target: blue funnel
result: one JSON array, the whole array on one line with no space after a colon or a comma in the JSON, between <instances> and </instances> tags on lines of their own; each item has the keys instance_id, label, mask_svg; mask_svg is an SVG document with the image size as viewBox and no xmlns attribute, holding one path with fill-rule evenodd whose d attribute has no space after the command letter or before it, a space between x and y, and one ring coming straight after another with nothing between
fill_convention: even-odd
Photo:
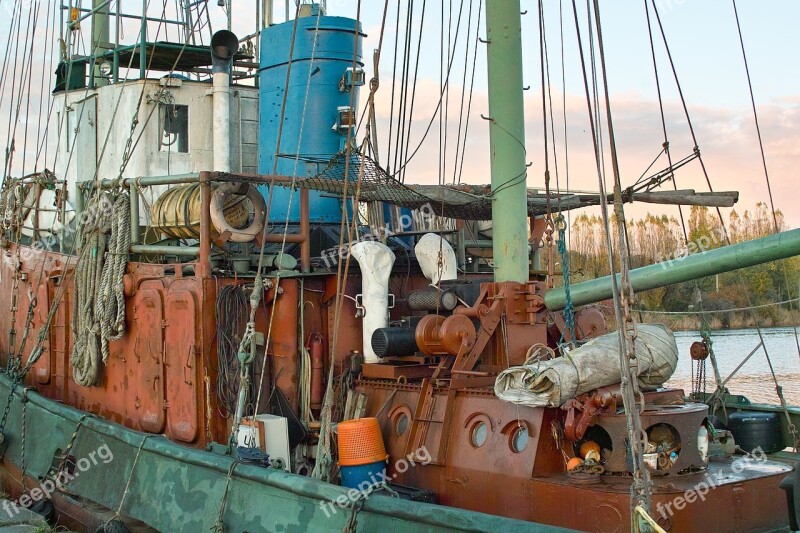
<instances>
[{"instance_id":1,"label":"blue funnel","mask_svg":"<svg viewBox=\"0 0 800 533\"><path fill-rule=\"evenodd\" d=\"M325 169L331 159L345 146L349 117L357 117L356 109L350 110L351 92L355 91L354 108L358 95L358 86L363 83L361 56L362 32L356 20L341 17L319 16L315 15L298 19L280 143L277 147L294 22L290 21L264 29L261 33L260 75L259 173L304 177L317 175ZM290 223L298 223L300 218L299 193L290 194L289 188L276 186L273 192L270 210L270 222L284 222L288 216ZM336 223L342 219L342 200L310 191L310 222L315 223ZM262 187L262 193L268 198L268 187ZM354 50L357 69L353 72Z\"/></svg>"}]
</instances>

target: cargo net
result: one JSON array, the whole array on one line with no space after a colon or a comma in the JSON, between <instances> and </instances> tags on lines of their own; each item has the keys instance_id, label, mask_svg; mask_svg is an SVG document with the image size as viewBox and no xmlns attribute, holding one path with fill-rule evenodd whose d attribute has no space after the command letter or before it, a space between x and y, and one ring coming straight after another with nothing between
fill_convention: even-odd
<instances>
[{"instance_id":1,"label":"cargo net","mask_svg":"<svg viewBox=\"0 0 800 533\"><path fill-rule=\"evenodd\" d=\"M439 216L465 220L488 220L492 219L491 187L486 185L406 185L390 175L370 157L356 153L347 154L340 152L332 159L324 170L314 177L295 179L296 187L318 191L352 200L357 194L359 202L382 202L415 210L426 206ZM599 204L600 197L595 195L560 194L550 193L551 212L569 210ZM528 216L541 216L547 214L547 196L529 190L527 196ZM270 178L264 177L263 182L268 183Z\"/></svg>"}]
</instances>

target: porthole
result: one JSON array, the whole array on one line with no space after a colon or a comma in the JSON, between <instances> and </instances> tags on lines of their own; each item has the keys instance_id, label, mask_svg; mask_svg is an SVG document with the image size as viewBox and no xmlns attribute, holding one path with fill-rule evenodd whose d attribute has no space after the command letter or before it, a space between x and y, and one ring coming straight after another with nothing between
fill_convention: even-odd
<instances>
[{"instance_id":1,"label":"porthole","mask_svg":"<svg viewBox=\"0 0 800 533\"><path fill-rule=\"evenodd\" d=\"M600 425L596 424L588 427L584 434L583 438L573 443L573 452L575 457L580 457L585 459L588 453L592 450L599 451L599 462L604 463L610 459L613 454L613 445L612 440L607 430Z\"/></svg>"},{"instance_id":2,"label":"porthole","mask_svg":"<svg viewBox=\"0 0 800 533\"><path fill-rule=\"evenodd\" d=\"M520 453L524 451L527 446L529 438L529 433L527 427L523 426L520 426L512 433L510 442L512 450L516 453Z\"/></svg>"},{"instance_id":3,"label":"porthole","mask_svg":"<svg viewBox=\"0 0 800 533\"><path fill-rule=\"evenodd\" d=\"M474 447L479 448L486 442L488 435L488 429L486 423L481 421L473 425L470 433L470 437L471 443Z\"/></svg>"},{"instance_id":4,"label":"porthole","mask_svg":"<svg viewBox=\"0 0 800 533\"><path fill-rule=\"evenodd\" d=\"M649 427L646 431L648 441L645 444L644 462L652 471L666 471L672 468L677 461L681 450L681 441L679 433L674 426L666 423L659 423Z\"/></svg>"},{"instance_id":5,"label":"porthole","mask_svg":"<svg viewBox=\"0 0 800 533\"><path fill-rule=\"evenodd\" d=\"M395 424L395 429L396 435L401 436L407 431L409 419L406 413L401 413L396 417Z\"/></svg>"}]
</instances>

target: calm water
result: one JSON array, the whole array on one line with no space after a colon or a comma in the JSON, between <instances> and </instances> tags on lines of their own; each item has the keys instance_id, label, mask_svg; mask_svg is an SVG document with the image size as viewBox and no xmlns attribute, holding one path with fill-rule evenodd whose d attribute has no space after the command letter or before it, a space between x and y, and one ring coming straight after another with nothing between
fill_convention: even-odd
<instances>
[{"instance_id":1,"label":"calm water","mask_svg":"<svg viewBox=\"0 0 800 533\"><path fill-rule=\"evenodd\" d=\"M779 384L783 387L784 395L788 404L800 405L800 358L793 328L762 328L762 335ZM779 403L764 348L760 348L726 385L732 393L746 395L752 402ZM756 329L740 329L712 332L713 348L717 358L722 380L726 379L739 364L759 343L759 337ZM689 348L692 343L701 339L699 332L693 331L675 332L679 355L677 370L668 384L684 388L688 394L691 389L692 361L689 355ZM715 385L711 361L706 360L706 391L710 393L714 391Z\"/></svg>"}]
</instances>

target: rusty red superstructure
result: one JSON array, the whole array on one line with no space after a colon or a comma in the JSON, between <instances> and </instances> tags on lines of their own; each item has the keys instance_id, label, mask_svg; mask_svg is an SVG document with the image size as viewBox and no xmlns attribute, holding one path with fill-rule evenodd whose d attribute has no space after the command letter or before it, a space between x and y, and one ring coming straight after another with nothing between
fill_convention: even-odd
<instances>
[{"instance_id":1,"label":"rusty red superstructure","mask_svg":"<svg viewBox=\"0 0 800 533\"><path fill-rule=\"evenodd\" d=\"M263 2L256 32L241 40L228 29L211 35L210 46L147 41L148 13L142 13L140 42L107 52L107 5L90 9L96 50L61 63L54 94L61 113L53 124L57 168L4 180L0 204L0 310L0 389L9 391L0 422L0 481L15 498L64 473L74 474L80 452L112 441L124 479L93 471L57 491L51 501L59 522L82 530L135 521L163 530L355 531L360 520L371 530L406 531L542 530L621 531L775 531L787 525L786 493L800 498L800 480L787 476L800 410L770 407L770 435L756 435L773 448L740 450L717 418L747 407L746 399L730 398L718 376L719 402L665 386L681 355L669 328L635 323L633 293L800 254L800 230L677 264L680 273L630 268L625 238L605 234L611 277L571 286L563 210L600 205L608 229L607 203L614 202L621 235L626 227L622 203L640 193L657 202L658 191L690 157L622 192L610 110L606 113L616 193L575 194L552 191L547 146L544 193L528 189L519 0L487 0L485 10L487 50L491 186L405 185L405 166L417 152L405 145L394 173L378 164L375 106L382 45L375 51L366 109L357 110L359 86L367 86L360 19L327 16L325 3L297 2L295 17L273 25L272 2ZM337 463L337 424L360 418L374 440L369 464ZM739 194L676 191L665 202L732 206ZM357 466L384 473L386 483L338 487ZM610 333L598 302L611 299L621 331ZM587 6L589 21L595 20L605 82L599 2ZM706 336L690 353L701 363L714 355ZM399 489L402 500L370 498L375 487ZM71 52L81 10L73 8L67 26ZM326 506L342 497L347 510L331 521ZM134 119L129 130L114 123L119 105ZM120 76L120 60L141 71L138 81ZM570 367L570 377L546 373L559 364ZM121 95L132 84L141 92L138 99ZM598 166L605 147L596 141Z\"/></svg>"},{"instance_id":2,"label":"rusty red superstructure","mask_svg":"<svg viewBox=\"0 0 800 533\"><path fill-rule=\"evenodd\" d=\"M452 312L414 313L403 306L407 292L428 285L422 275L397 272L392 277L406 292L398 292L392 319L416 314L420 319L415 332L419 353L359 366L353 390L364 397L364 416L378 416L390 457L411 457L424 447L430 453L430 463L401 472L389 470L399 483L432 490L441 504L578 529L604 531L625 530L629 506L625 419L616 411L622 400L613 389L585 396L560 409L524 407L499 401L492 389L497 372L510 366L523 364L532 345L553 345L560 328L544 305L543 294L548 290L544 281L494 283L475 273L478 296L473 305L459 304ZM229 276L210 267L210 246L202 246L198 262L166 264L129 263L123 280L128 324L124 338L112 342L99 387L81 387L72 380L71 353L75 262L61 254L25 247L16 270L17 244L7 244L2 253L2 279L18 276L22 301L12 301L10 291L0 292L0 305L16 312L0 315L0 329L27 323L27 294L35 298L31 331L40 331L52 303L57 303L42 353L25 380L45 396L142 432L160 434L185 445L200 448L229 440L232 419L221 416L214 388L219 367L216 350L216 294L228 284L252 284L252 276ZM324 386L321 381L332 363L340 376L363 351L355 298L361 288L356 269L350 273L337 326L333 312L338 287L336 274L285 275L266 278L262 305L256 313L256 329L269 332L269 346L258 346L258 355L268 362L261 394L269 395L273 386L279 388L294 410L298 410L301 348L308 345L315 365L311 375L312 409L319 414ZM787 470L773 465L772 470L750 471L723 479L704 504L659 519L662 526L675 532L699 527L750 530L762 528L766 520L776 528L785 521L785 500L776 482ZM692 442L685 442L679 460L655 480L654 505L667 504L717 471L724 472L731 461L704 463ZM645 428L667 422L689 438L707 418L705 405L684 403L682 391L646 392ZM589 436L609 447L604 476L575 477L564 471L566 461ZM594 338L606 332L602 316L590 307L578 315L579 329ZM728 506L731 498L764 513L714 514ZM201 243L210 243L207 217L201 217ZM23 365L36 342L27 342L22 361ZM8 337L0 338L0 351L8 354ZM201 183L211 184L217 176L203 173ZM310 425L310 438L313 443L319 426ZM329 352L338 331L336 353Z\"/></svg>"}]
</instances>

